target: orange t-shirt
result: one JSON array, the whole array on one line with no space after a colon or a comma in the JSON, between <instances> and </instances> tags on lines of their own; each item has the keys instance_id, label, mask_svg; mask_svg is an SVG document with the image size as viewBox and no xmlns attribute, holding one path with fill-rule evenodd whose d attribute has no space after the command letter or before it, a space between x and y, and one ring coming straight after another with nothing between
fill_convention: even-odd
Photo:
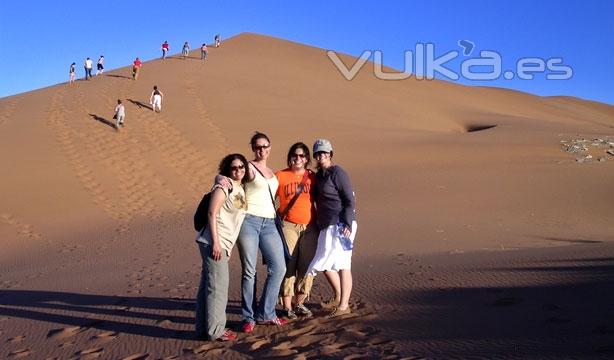
<instances>
[{"instance_id":1,"label":"orange t-shirt","mask_svg":"<svg viewBox=\"0 0 614 360\"><path fill-rule=\"evenodd\" d=\"M309 172L302 192L288 213L284 220L298 224L309 224L315 221L315 212L313 191L315 182L315 173L309 170L306 170ZM278 214L281 215L281 212L284 211L294 196L299 185L302 181L304 175L296 175L289 169L284 169L276 173L279 184L276 194L279 199L279 203Z\"/></svg>"}]
</instances>

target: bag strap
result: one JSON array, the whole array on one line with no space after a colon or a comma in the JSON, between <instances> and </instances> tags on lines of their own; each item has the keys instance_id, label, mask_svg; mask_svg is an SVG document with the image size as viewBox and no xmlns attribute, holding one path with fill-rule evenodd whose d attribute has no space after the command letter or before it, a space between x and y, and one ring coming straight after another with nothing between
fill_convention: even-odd
<instances>
[{"instance_id":1,"label":"bag strap","mask_svg":"<svg viewBox=\"0 0 614 360\"><path fill-rule=\"evenodd\" d=\"M286 217L288 212L297 200L306 184L306 182L308 175L308 170L306 169L301 182L297 188L297 190L294 196L286 208L281 214L282 221ZM275 201L270 186L267 181L269 192L274 209L275 207ZM250 161L250 163L266 181L266 178L262 172Z\"/></svg>"},{"instance_id":2,"label":"bag strap","mask_svg":"<svg viewBox=\"0 0 614 360\"><path fill-rule=\"evenodd\" d=\"M301 182L298 186L295 194L283 212L281 212L281 216L282 220L286 217L292 207L295 203L305 187L307 178L308 178L309 170L305 169L305 172L301 181Z\"/></svg>"}]
</instances>

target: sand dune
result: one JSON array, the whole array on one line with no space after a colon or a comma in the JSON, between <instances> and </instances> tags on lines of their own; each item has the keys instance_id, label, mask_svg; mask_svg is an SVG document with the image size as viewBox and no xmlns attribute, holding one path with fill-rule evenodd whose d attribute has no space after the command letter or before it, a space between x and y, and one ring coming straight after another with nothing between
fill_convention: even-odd
<instances>
[{"instance_id":1,"label":"sand dune","mask_svg":"<svg viewBox=\"0 0 614 360\"><path fill-rule=\"evenodd\" d=\"M614 231L612 218L614 157L606 153L607 141L614 142L614 106L568 97L541 97L504 89L465 86L439 81L381 81L367 64L352 82L344 79L321 49L256 34L241 34L210 50L210 57L203 63L194 51L186 61L175 57L145 62L138 81L131 80L129 66L72 85L64 84L0 99L0 163L4 169L0 189L0 239L0 339L5 342L0 357L94 358L227 357L367 358L390 357L463 358L465 353L488 357L554 357L582 355L580 348L597 357L611 355L612 330L597 319L614 316L610 310L588 311L585 320L576 319L580 297L572 296L563 305L542 295L544 304L555 304L562 311L544 309L546 328L530 323L536 310L519 297L536 295L540 286L561 296L575 291L574 282L591 290L611 283ZM317 136L331 139L337 162L349 171L356 190L360 228L355 257L357 315L335 325L320 318L293 324L289 330L263 329L231 346L198 342L190 339L192 301L200 270L190 220L201 194L209 189L218 161L228 152L249 153L248 140L255 129L268 133L272 140L272 167L282 168L288 147L297 140L311 144ZM567 259L570 266L595 266L591 258L601 259L591 272L571 272L563 287L558 276L532 269L531 285L522 285L529 258L542 264ZM422 306L450 306L449 299L458 297L463 302L454 309L481 318L477 324L500 338L490 339L486 330L458 334L472 326L471 319L447 313L422 312ZM560 141L604 139L605 143L578 154L564 152ZM238 322L238 260L232 260L230 319ZM118 131L113 126L113 108L118 98L126 105L126 126ZM165 92L162 113L154 114L148 103L153 84ZM591 326L604 334L591 336L591 348L581 348L582 333ZM544 347L519 336L525 326L532 326ZM514 310L501 318L510 322L509 330L499 330L498 308ZM548 326L560 328L579 320L586 326L559 334ZM326 286L319 279L313 301L326 297ZM492 258L509 264L501 283L499 266ZM591 153L594 161L580 163L575 159ZM476 276L471 264L477 261L483 267ZM604 307L611 290L595 304ZM585 281L584 275L599 276L599 281ZM348 67L357 59L341 56ZM526 351L506 352L517 344ZM480 288L476 295L467 288Z\"/></svg>"}]
</instances>

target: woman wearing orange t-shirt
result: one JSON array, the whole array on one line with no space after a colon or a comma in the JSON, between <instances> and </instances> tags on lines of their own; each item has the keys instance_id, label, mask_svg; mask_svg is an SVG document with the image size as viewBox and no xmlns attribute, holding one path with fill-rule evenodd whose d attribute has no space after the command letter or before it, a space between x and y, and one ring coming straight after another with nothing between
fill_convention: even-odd
<instances>
[{"instance_id":1,"label":"woman wearing orange t-shirt","mask_svg":"<svg viewBox=\"0 0 614 360\"><path fill-rule=\"evenodd\" d=\"M275 173L279 183L276 195L279 199L278 214L283 217L283 231L292 259L286 264L287 270L281 289L281 293L285 316L289 319L295 319L299 316L311 317L312 313L304 304L305 299L309 296L313 281L313 276L307 274L307 269L315 254L317 246L318 229L315 223L315 215L314 198L312 189L315 182L315 173L307 168L311 161L309 149L304 143L298 142L290 147L287 157L288 168ZM293 299L296 306L292 307ZM293 201L298 192L299 196Z\"/></svg>"}]
</instances>

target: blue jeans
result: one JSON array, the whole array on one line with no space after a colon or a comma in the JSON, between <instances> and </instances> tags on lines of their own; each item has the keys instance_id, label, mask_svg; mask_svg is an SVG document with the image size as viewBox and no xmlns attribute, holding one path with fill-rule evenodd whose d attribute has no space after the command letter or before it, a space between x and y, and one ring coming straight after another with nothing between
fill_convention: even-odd
<instances>
[{"instance_id":1,"label":"blue jeans","mask_svg":"<svg viewBox=\"0 0 614 360\"><path fill-rule=\"evenodd\" d=\"M237 242L242 266L242 313L244 321L267 320L272 320L277 317L275 308L281 284L286 271L286 267L281 237L278 232L273 219L265 218L247 214L242 225ZM267 277L259 303L256 305L256 268L259 248L267 267Z\"/></svg>"},{"instance_id":2,"label":"blue jeans","mask_svg":"<svg viewBox=\"0 0 614 360\"><path fill-rule=\"evenodd\" d=\"M228 264L229 259L225 250L222 250L222 258L218 261L213 260L212 255L212 249L211 245L205 243L197 242L202 258L202 267L201 278L196 300L195 325L196 336L200 338L208 337L211 341L219 338L224 333L226 326L226 310L228 299L229 273Z\"/></svg>"}]
</instances>

